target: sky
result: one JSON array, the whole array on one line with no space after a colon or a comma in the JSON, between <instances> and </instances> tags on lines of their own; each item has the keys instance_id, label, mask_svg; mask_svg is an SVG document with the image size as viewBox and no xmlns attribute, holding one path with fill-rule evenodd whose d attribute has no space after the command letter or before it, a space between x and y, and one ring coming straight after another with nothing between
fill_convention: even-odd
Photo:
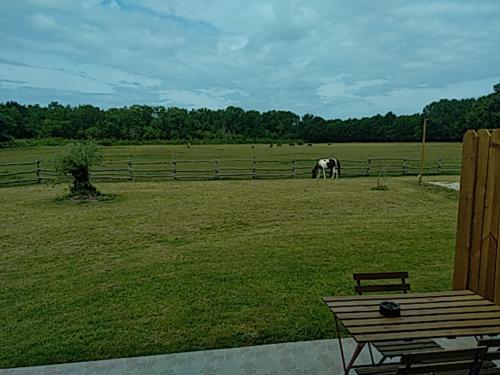
<instances>
[{"instance_id":1,"label":"sky","mask_svg":"<svg viewBox=\"0 0 500 375\"><path fill-rule=\"evenodd\" d=\"M250 0L0 0L0 102L14 100L24 104L38 103L44 105L54 101L69 105L92 104L104 108L142 104L214 109L236 106L249 110L289 110L301 115L311 113L327 118L348 118L388 113L409 114L420 112L427 103L444 98L470 98L491 93L493 84L500 82L500 0L494 0Z\"/></svg>"}]
</instances>

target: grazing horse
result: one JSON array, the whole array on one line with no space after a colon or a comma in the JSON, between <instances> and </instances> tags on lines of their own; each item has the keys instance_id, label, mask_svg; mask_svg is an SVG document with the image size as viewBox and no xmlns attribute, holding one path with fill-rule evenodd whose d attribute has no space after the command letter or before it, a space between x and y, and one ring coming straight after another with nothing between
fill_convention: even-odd
<instances>
[{"instance_id":1,"label":"grazing horse","mask_svg":"<svg viewBox=\"0 0 500 375\"><path fill-rule=\"evenodd\" d=\"M335 178L340 178L341 168L340 164L338 160L334 158L328 159L321 159L317 161L312 170L312 178L320 178L322 172L324 178L326 179L326 170L329 170L330 174L330 178L334 179Z\"/></svg>"}]
</instances>

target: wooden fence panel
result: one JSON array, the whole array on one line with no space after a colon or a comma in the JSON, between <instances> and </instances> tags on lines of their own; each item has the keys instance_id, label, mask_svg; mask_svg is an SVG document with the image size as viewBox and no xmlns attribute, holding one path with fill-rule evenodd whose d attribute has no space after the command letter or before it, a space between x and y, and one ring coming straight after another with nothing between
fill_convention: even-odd
<instances>
[{"instance_id":1,"label":"wooden fence panel","mask_svg":"<svg viewBox=\"0 0 500 375\"><path fill-rule=\"evenodd\" d=\"M461 188L460 195L453 285L455 289L470 289L500 305L500 258L498 254L500 247L500 128L491 133L487 130L469 131L464 136L462 163Z\"/></svg>"},{"instance_id":2,"label":"wooden fence panel","mask_svg":"<svg viewBox=\"0 0 500 375\"><path fill-rule=\"evenodd\" d=\"M176 180L258 179L263 178L311 178L311 169L317 159L273 160L260 160L254 158L250 159L181 160L143 161L121 160L104 160L101 166L90 170L91 180L96 181L107 181L111 180L122 181L142 181L171 179ZM342 170L341 177L378 176L382 175L391 176L417 175L420 171L414 164L416 160L400 158L370 158L367 167L366 160L342 160ZM27 175L32 174L35 182L53 182L55 174L54 166L49 166L47 162L36 161L27 163L14 163L0 164L0 167L14 168L10 170L0 169L0 186L8 186L13 183L19 184L32 183L32 180L21 179L21 175ZM432 160L426 160L425 174L430 175L441 174L460 173L460 162L446 164ZM28 170L19 170L19 166L34 165Z\"/></svg>"},{"instance_id":3,"label":"wooden fence panel","mask_svg":"<svg viewBox=\"0 0 500 375\"><path fill-rule=\"evenodd\" d=\"M471 129L465 133L463 141L461 188L459 203L459 211L457 225L456 247L454 271L453 289L466 289L468 286L469 262L471 235L471 228L473 207L474 187L474 183L476 172L477 149L478 139L476 132Z\"/></svg>"}]
</instances>

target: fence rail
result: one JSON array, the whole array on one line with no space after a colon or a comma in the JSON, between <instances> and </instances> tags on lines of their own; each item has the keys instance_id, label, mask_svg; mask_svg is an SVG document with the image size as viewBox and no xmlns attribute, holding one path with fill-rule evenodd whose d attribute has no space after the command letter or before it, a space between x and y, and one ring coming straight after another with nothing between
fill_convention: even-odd
<instances>
[{"instance_id":1,"label":"fence rail","mask_svg":"<svg viewBox=\"0 0 500 375\"><path fill-rule=\"evenodd\" d=\"M100 166L91 170L91 180L96 181L122 180L126 181L171 180L209 180L242 179L297 178L311 178L311 169L317 159L271 160L260 160L255 158L251 159L174 160L143 161L121 160L103 161ZM419 175L419 161L414 159L396 158L370 158L366 160L342 160L342 177L378 176L382 173L389 176ZM38 160L33 162L11 163L0 164L0 186L29 184L55 181L57 175L51 162ZM424 172L428 175L451 174L460 174L461 162L445 161L441 159L425 161Z\"/></svg>"}]
</instances>

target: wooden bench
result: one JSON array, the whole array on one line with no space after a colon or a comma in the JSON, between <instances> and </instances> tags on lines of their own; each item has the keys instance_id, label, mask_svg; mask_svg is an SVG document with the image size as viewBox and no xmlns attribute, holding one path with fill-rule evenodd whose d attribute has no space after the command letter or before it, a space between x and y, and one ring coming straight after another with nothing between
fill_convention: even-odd
<instances>
[{"instance_id":1,"label":"wooden bench","mask_svg":"<svg viewBox=\"0 0 500 375\"><path fill-rule=\"evenodd\" d=\"M358 375L401 375L418 374L475 375L484 373L481 367L483 359L487 351L487 347L482 346L477 347L453 350L447 350L423 352L411 353L406 354L401 357L401 363L389 364L384 364L376 366L359 366L353 368Z\"/></svg>"},{"instance_id":2,"label":"wooden bench","mask_svg":"<svg viewBox=\"0 0 500 375\"><path fill-rule=\"evenodd\" d=\"M500 361L500 338L490 338L486 339L480 339L477 345L487 347L487 352L483 356L484 364L483 362L483 367L480 373L488 375L496 375L500 374L500 368L497 367L493 361Z\"/></svg>"},{"instance_id":3,"label":"wooden bench","mask_svg":"<svg viewBox=\"0 0 500 375\"><path fill-rule=\"evenodd\" d=\"M408 272L384 272L380 273L357 273L353 274L353 278L356 282L355 290L360 296L364 293L379 292L401 292L406 294L410 289L410 285L408 281L409 277ZM443 348L433 340L429 339L420 339L418 340L396 340L387 342L372 344L369 345L370 355L373 363L373 355L371 351L371 345L372 345L379 351L382 356L379 365L389 358L400 357L410 352L437 350L442 350ZM397 280L398 282L385 283L387 280ZM380 281L384 284L376 283ZM365 282L371 282L368 284Z\"/></svg>"}]
</instances>

